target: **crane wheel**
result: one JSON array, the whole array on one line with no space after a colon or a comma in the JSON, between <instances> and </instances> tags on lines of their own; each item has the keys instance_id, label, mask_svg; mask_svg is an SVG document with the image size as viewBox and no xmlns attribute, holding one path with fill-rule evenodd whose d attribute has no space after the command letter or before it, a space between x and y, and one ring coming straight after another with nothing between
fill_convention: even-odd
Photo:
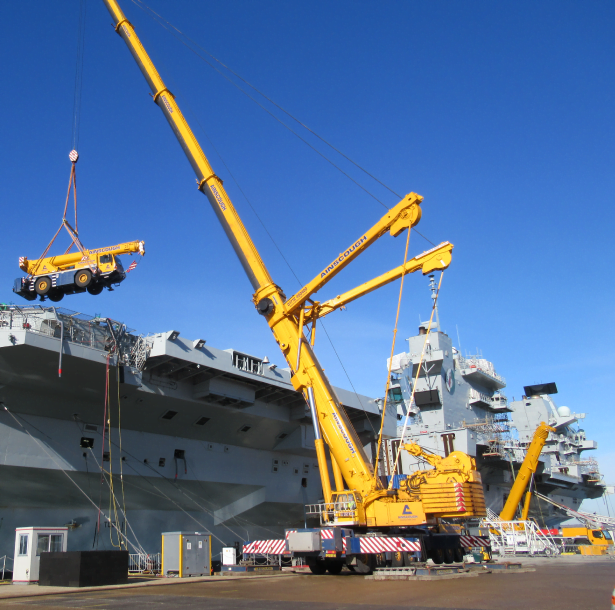
<instances>
[{"instance_id":1,"label":"crane wheel","mask_svg":"<svg viewBox=\"0 0 615 610\"><path fill-rule=\"evenodd\" d=\"M446 564L450 564L454 563L455 559L455 556L454 549L450 548L448 548L444 550L444 559Z\"/></svg>"},{"instance_id":2,"label":"crane wheel","mask_svg":"<svg viewBox=\"0 0 615 610\"><path fill-rule=\"evenodd\" d=\"M367 554L362 555L356 555L356 564L353 568L355 573L366 575L372 574L376 566L376 559L375 555Z\"/></svg>"},{"instance_id":3,"label":"crane wheel","mask_svg":"<svg viewBox=\"0 0 615 610\"><path fill-rule=\"evenodd\" d=\"M457 547L459 548L454 549L455 561L458 562L463 562L464 556L464 551L461 547Z\"/></svg>"},{"instance_id":4,"label":"crane wheel","mask_svg":"<svg viewBox=\"0 0 615 610\"><path fill-rule=\"evenodd\" d=\"M341 573L342 570L345 563L343 560L325 560L325 566L328 572L333 575L337 575Z\"/></svg>"},{"instance_id":5,"label":"crane wheel","mask_svg":"<svg viewBox=\"0 0 615 610\"><path fill-rule=\"evenodd\" d=\"M76 272L74 280L76 285L81 288L86 288L90 283L92 279L92 274L88 269L84 269Z\"/></svg>"},{"instance_id":6,"label":"crane wheel","mask_svg":"<svg viewBox=\"0 0 615 610\"><path fill-rule=\"evenodd\" d=\"M92 283L87 286L87 292L92 295L97 295L101 294L104 288L105 287L101 284L96 283Z\"/></svg>"},{"instance_id":7,"label":"crane wheel","mask_svg":"<svg viewBox=\"0 0 615 610\"><path fill-rule=\"evenodd\" d=\"M64 293L57 290L52 290L48 295L49 300L53 302L57 302L61 301L64 297Z\"/></svg>"},{"instance_id":8,"label":"crane wheel","mask_svg":"<svg viewBox=\"0 0 615 610\"><path fill-rule=\"evenodd\" d=\"M327 568L324 561L315 558L306 558L306 562L312 573L317 575L321 575L325 573Z\"/></svg>"},{"instance_id":9,"label":"crane wheel","mask_svg":"<svg viewBox=\"0 0 615 610\"><path fill-rule=\"evenodd\" d=\"M39 277L35 283L35 290L38 295L43 296L48 294L51 288L51 281L49 277Z\"/></svg>"},{"instance_id":10,"label":"crane wheel","mask_svg":"<svg viewBox=\"0 0 615 610\"><path fill-rule=\"evenodd\" d=\"M442 564L444 561L444 553L442 549L437 549L432 551L431 551L430 555L433 560L435 564Z\"/></svg>"}]
</instances>

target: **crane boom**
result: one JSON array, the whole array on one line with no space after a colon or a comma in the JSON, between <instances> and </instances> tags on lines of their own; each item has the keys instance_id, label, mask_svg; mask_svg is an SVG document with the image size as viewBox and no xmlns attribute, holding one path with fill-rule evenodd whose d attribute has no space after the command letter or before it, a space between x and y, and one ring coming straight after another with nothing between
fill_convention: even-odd
<instances>
[{"instance_id":1,"label":"crane boom","mask_svg":"<svg viewBox=\"0 0 615 610\"><path fill-rule=\"evenodd\" d=\"M528 485L532 474L536 472L540 455L543 447L550 432L555 432L555 429L542 421L535 432L532 440L529 446L525 457L506 502L500 514L501 521L509 521L514 519L517 508ZM525 518L527 518L527 511L525 511ZM527 505L529 509L529 501Z\"/></svg>"},{"instance_id":2,"label":"crane boom","mask_svg":"<svg viewBox=\"0 0 615 610\"><path fill-rule=\"evenodd\" d=\"M356 493L362 505L361 523L376 526L402 524L426 522L426 517L414 490L402 493L383 488L343 408L304 334L305 325L341 306L342 301L328 302L322 313L310 297L377 239L387 233L396 236L417 224L421 216L421 196L411 192L364 233L317 276L288 300L280 287L275 284L223 186L222 181L214 172L172 94L167 88L142 45L132 25L126 18L116 0L103 0L113 19L115 29L125 42L152 90L154 100L165 116L196 173L199 190L206 196L229 239L254 289L253 301L258 313L264 316L291 370L291 383L296 390L302 392L310 408L314 427L315 444L325 501L329 501L332 493L324 442L329 446L338 492L340 484L340 473L349 489ZM425 273L438 269L443 270L450 265L452 244L440 245L436 254L391 271L347 294L347 302L403 275L421 269ZM459 491L451 482L434 483L431 487L438 499L438 511L443 514L462 510L454 504ZM475 470L470 478L472 486L480 485L480 478ZM476 500L476 506L484 506L482 496Z\"/></svg>"}]
</instances>

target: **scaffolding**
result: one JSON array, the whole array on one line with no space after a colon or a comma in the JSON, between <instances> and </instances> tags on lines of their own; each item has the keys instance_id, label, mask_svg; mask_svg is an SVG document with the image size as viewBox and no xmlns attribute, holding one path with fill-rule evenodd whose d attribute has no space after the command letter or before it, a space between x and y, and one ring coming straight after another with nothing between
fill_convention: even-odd
<instances>
[{"instance_id":1,"label":"scaffolding","mask_svg":"<svg viewBox=\"0 0 615 610\"><path fill-rule=\"evenodd\" d=\"M462 428L470 430L476 434L477 443L486 447L486 450L482 453L482 457L487 458L491 457L501 459L509 459L510 455L508 450L511 445L512 440L509 420L506 414L499 414L491 416L489 415L482 419L478 419L472 422L462 421Z\"/></svg>"}]
</instances>

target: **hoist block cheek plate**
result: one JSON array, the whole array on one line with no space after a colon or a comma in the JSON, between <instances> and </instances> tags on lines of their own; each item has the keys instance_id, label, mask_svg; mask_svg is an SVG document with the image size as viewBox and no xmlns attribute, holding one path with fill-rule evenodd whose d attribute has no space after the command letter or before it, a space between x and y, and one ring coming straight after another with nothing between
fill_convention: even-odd
<instances>
[{"instance_id":1,"label":"hoist block cheek plate","mask_svg":"<svg viewBox=\"0 0 615 610\"><path fill-rule=\"evenodd\" d=\"M414 226L420 221L422 215L422 211L418 203L413 203L408 209L404 210L391 226L390 231L391 236L396 237L404 230Z\"/></svg>"}]
</instances>

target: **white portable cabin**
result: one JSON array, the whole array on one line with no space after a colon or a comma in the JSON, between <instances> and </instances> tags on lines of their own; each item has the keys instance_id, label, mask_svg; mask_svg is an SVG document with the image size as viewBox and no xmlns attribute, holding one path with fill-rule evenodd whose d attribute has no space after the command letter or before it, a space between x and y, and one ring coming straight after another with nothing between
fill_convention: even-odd
<instances>
[{"instance_id":1,"label":"white portable cabin","mask_svg":"<svg viewBox=\"0 0 615 610\"><path fill-rule=\"evenodd\" d=\"M67 552L67 527L25 527L16 529L13 571L13 584L27 584L39 581L40 556L41 552Z\"/></svg>"}]
</instances>

